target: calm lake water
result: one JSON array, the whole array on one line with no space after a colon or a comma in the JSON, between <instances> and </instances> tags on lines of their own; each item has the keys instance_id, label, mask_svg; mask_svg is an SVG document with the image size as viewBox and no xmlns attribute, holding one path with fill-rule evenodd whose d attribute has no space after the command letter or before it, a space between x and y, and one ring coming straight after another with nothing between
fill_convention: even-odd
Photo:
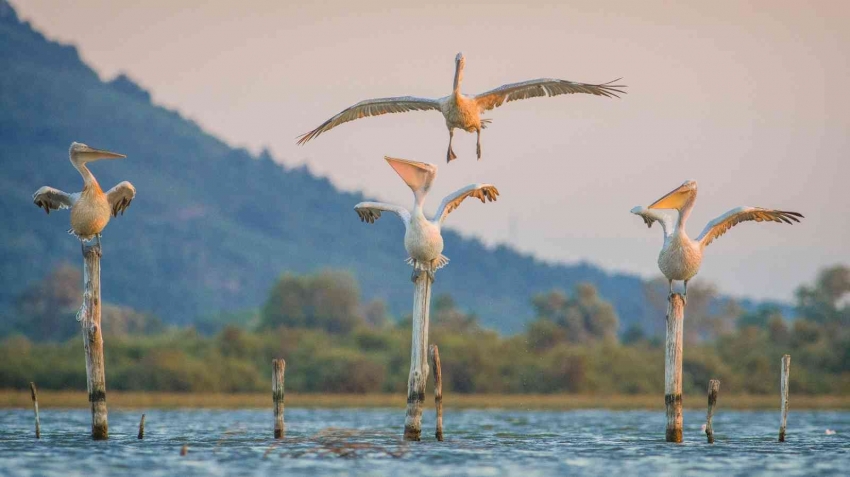
<instances>
[{"instance_id":1,"label":"calm lake water","mask_svg":"<svg viewBox=\"0 0 850 477\"><path fill-rule=\"evenodd\" d=\"M766 474L799 475L848 475L850 467L850 412L790 412L787 443L777 444L779 412L720 411L715 417L716 444L708 445L700 428L705 412L685 412L685 444L677 445L664 443L664 413L640 411L588 411L548 412L448 410L444 417L446 441L439 443L433 437L434 412L424 414L424 441L406 444L400 440L404 410L346 409L322 410L290 409L286 410L287 438L276 443L272 438L272 412L266 411L184 410L146 411L146 439L139 441L136 436L140 412L110 411L110 441L96 443L88 439L90 414L86 410L41 411L42 440L33 439L32 410L0 410L0 475L64 476L97 475L193 476L198 475L298 475L323 476L356 474L374 476L487 476L518 475L524 477L551 475L743 475ZM188 445L188 455L179 456L182 445ZM826 429L836 430L836 435L826 435Z\"/></svg>"}]
</instances>

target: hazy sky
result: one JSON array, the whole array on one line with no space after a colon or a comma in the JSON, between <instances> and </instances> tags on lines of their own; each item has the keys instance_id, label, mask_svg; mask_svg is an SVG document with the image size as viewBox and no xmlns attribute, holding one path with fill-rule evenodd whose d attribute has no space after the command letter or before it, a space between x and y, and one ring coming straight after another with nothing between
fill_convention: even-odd
<instances>
[{"instance_id":1,"label":"hazy sky","mask_svg":"<svg viewBox=\"0 0 850 477\"><path fill-rule=\"evenodd\" d=\"M441 169L429 202L435 208L443 195L471 182L493 182L503 193L496 204L465 203L447 223L490 244L507 243L546 259L568 263L587 261L615 270L655 275L662 238L660 228L649 229L628 211L635 205L647 205L688 178L699 181L699 197L687 230L694 238L709 220L739 204L801 211L807 219L798 225L742 223L709 247L698 281L712 282L731 295L790 299L797 284L812 280L820 267L850 261L850 92L850 3L837 1L694 1L485 2L322 1L292 2L250 0L217 2L74 0L11 0L21 16L53 38L78 45L83 58L107 80L123 71L151 91L156 102L179 110L231 144L258 151L265 146L285 165L305 164L343 188L409 206L411 193L381 158L386 154L438 164ZM459 132L455 137L456 162L444 164L447 134L442 117L434 111L389 115L348 123L299 148L294 138L359 100L393 95L444 96L451 91L454 57L461 50L467 58L464 92L476 93L511 82L544 76L595 83L622 77L630 93L619 100L577 95L510 103L487 114L494 122L482 135L484 159L475 161L475 135Z\"/></svg>"}]
</instances>

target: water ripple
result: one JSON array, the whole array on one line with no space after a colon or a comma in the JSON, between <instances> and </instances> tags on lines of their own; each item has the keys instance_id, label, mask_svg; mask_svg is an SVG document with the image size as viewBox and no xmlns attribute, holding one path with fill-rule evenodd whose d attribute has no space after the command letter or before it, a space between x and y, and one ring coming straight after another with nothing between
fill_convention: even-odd
<instances>
[{"instance_id":1,"label":"water ripple","mask_svg":"<svg viewBox=\"0 0 850 477\"><path fill-rule=\"evenodd\" d=\"M708 445L700 429L705 413L685 412L685 443L678 445L664 443L664 413L641 411L600 411L546 412L451 410L445 416L446 442L439 443L433 437L433 413L425 412L422 443L404 443L400 438L404 411L347 409L321 410L287 409L287 438L279 442L271 438L273 423L271 410L147 410L145 440L135 439L140 412L110 411L110 441L94 442L88 438L90 413L85 410L45 410L41 412L42 440L33 440L32 413L26 410L0 410L0 475L25 476L119 475L172 476L263 475L283 472L314 477L359 474L374 476L495 476L594 475L618 473L633 475L754 475L778 473L785 475L841 475L850 465L850 412L795 412L790 415L787 443L777 444L779 412L721 411L715 418L716 445ZM186 456L179 455L184 444L189 448ZM833 429L836 433L828 436L824 430Z\"/></svg>"}]
</instances>

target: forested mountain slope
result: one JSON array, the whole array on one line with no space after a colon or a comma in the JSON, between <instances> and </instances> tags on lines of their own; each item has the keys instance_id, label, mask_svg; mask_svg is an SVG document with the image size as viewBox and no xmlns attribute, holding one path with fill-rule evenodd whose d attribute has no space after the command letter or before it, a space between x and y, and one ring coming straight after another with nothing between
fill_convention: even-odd
<instances>
[{"instance_id":1,"label":"forested mountain slope","mask_svg":"<svg viewBox=\"0 0 850 477\"><path fill-rule=\"evenodd\" d=\"M104 234L103 291L105 300L158 314L165 322L185 324L206 313L260 306L273 282L283 271L306 272L324 268L351 269L362 286L363 299L382 298L396 315L408 312L411 304L410 269L405 266L401 224L390 219L374 226L363 226L351 208L363 197L342 191L303 168L288 169L273 161L267 153L256 158L244 150L232 148L177 113L152 104L149 94L124 76L105 83L82 61L74 47L52 42L20 20L7 2L0 0L0 205L5 225L0 228L0 307L9 306L16 294L63 262L80 263L79 243L65 232L69 225L67 210L47 215L31 203L31 195L42 184L77 192L82 181L66 159L70 142L77 141L127 154L128 159L94 164L91 168L105 190L123 179L132 181L139 193L126 214L110 223ZM639 277L610 274L588 263L569 266L547 264L503 246L488 250L478 240L462 238L449 230L444 237L453 263L439 274L433 293L451 292L460 307L478 314L482 323L505 332L519 331L532 314L529 296L555 287L570 291L577 282L591 282L616 306L622 329L657 315L646 301Z\"/></svg>"}]
</instances>

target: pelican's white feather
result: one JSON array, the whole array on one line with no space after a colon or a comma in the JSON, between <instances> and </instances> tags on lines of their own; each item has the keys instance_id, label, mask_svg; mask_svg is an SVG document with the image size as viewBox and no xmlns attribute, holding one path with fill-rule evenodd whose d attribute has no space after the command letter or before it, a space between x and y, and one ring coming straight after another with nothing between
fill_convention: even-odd
<instances>
[{"instance_id":1,"label":"pelican's white feather","mask_svg":"<svg viewBox=\"0 0 850 477\"><path fill-rule=\"evenodd\" d=\"M375 202L362 202L357 204L354 208L360 218L363 222L373 223L380 218L382 212L390 212L396 214L403 222L407 226L410 222L411 217L409 211L403 207L390 204Z\"/></svg>"},{"instance_id":2,"label":"pelican's white feather","mask_svg":"<svg viewBox=\"0 0 850 477\"><path fill-rule=\"evenodd\" d=\"M801 214L794 212L760 208L758 207L738 207L716 218L708 223L700 235L696 239L703 248L707 246L717 238L723 235L732 227L744 221L754 221L758 222L767 221L790 224L794 222L799 222L799 218L804 218Z\"/></svg>"},{"instance_id":3,"label":"pelican's white feather","mask_svg":"<svg viewBox=\"0 0 850 477\"><path fill-rule=\"evenodd\" d=\"M435 215L435 220L442 224L446 217L462 203L466 198L471 197L478 198L483 204L487 201L496 201L499 193L495 186L488 184L472 184L456 191L450 194L443 199L440 204Z\"/></svg>"}]
</instances>

